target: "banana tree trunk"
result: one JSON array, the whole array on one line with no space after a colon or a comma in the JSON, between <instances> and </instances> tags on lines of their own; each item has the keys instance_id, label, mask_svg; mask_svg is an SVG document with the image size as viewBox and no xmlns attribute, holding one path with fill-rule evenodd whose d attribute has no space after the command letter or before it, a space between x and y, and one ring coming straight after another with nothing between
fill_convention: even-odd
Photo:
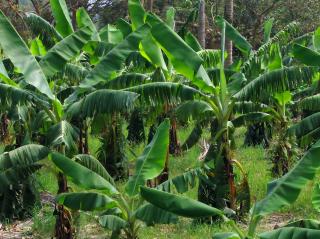
<instances>
[{"instance_id":1,"label":"banana tree trunk","mask_svg":"<svg viewBox=\"0 0 320 239\"><path fill-rule=\"evenodd\" d=\"M199 3L199 15L198 36L199 42L204 49L206 46L206 27L205 20L206 16L205 11L205 0L200 0Z\"/></svg>"},{"instance_id":2,"label":"banana tree trunk","mask_svg":"<svg viewBox=\"0 0 320 239\"><path fill-rule=\"evenodd\" d=\"M207 154L205 158L205 162L214 162L214 167L206 171L207 179L200 179L198 190L198 199L199 201L217 208L222 209L227 207L236 210L236 199L237 195L232 158L232 153L227 132L223 135L217 140L212 140ZM213 120L211 127L211 131L212 139L214 138L221 128L218 124L216 120ZM218 219L214 217L213 220Z\"/></svg>"},{"instance_id":3,"label":"banana tree trunk","mask_svg":"<svg viewBox=\"0 0 320 239\"><path fill-rule=\"evenodd\" d=\"M71 213L62 205L56 205L55 208L54 214L56 215L55 236L58 239L71 239L73 238L72 219ZM66 178L60 171L57 176L58 186L58 194L68 192L68 187Z\"/></svg>"},{"instance_id":4,"label":"banana tree trunk","mask_svg":"<svg viewBox=\"0 0 320 239\"><path fill-rule=\"evenodd\" d=\"M8 127L9 121L9 120L6 113L4 113L3 115L2 113L1 120L1 132L0 136L1 142L5 142L9 135Z\"/></svg>"},{"instance_id":5,"label":"banana tree trunk","mask_svg":"<svg viewBox=\"0 0 320 239\"><path fill-rule=\"evenodd\" d=\"M232 0L227 0L225 4L225 17L227 21L231 24L233 23L234 15L234 1ZM226 39L226 48L228 55L228 59L227 57L226 64L227 66L231 65L233 62L233 45L231 40Z\"/></svg>"}]
</instances>

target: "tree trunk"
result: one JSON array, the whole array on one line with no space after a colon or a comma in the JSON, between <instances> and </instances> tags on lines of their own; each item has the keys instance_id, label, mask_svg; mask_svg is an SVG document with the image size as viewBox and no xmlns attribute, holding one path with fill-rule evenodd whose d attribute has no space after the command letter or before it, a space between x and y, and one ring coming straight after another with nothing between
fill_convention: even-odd
<instances>
[{"instance_id":1,"label":"tree trunk","mask_svg":"<svg viewBox=\"0 0 320 239\"><path fill-rule=\"evenodd\" d=\"M55 208L54 214L56 215L55 236L58 239L72 239L73 237L72 222L72 217L70 212L62 205L56 205ZM59 172L57 176L58 180L58 194L68 192L67 180L65 176L60 172Z\"/></svg>"},{"instance_id":2,"label":"tree trunk","mask_svg":"<svg viewBox=\"0 0 320 239\"><path fill-rule=\"evenodd\" d=\"M206 20L205 11L205 0L200 0L199 3L199 19L198 34L198 38L199 42L204 49L206 46L206 33L205 18Z\"/></svg>"},{"instance_id":3,"label":"tree trunk","mask_svg":"<svg viewBox=\"0 0 320 239\"><path fill-rule=\"evenodd\" d=\"M233 24L234 14L234 4L233 0L227 0L225 4L225 19L231 24ZM232 64L233 62L233 45L231 40L226 39L226 48L228 55L228 57L226 61L226 65L228 66Z\"/></svg>"},{"instance_id":4,"label":"tree trunk","mask_svg":"<svg viewBox=\"0 0 320 239\"><path fill-rule=\"evenodd\" d=\"M151 12L153 11L153 0L148 0L147 3L147 10Z\"/></svg>"}]
</instances>

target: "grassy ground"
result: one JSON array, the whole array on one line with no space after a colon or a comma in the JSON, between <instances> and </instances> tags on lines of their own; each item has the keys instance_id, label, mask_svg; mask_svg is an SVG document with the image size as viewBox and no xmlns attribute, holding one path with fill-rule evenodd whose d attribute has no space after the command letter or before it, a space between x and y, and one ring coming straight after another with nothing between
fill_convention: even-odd
<instances>
[{"instance_id":1,"label":"grassy ground","mask_svg":"<svg viewBox=\"0 0 320 239\"><path fill-rule=\"evenodd\" d=\"M269 170L270 164L265 159L265 150L261 147L243 147L244 128L236 130L236 139L237 149L233 155L243 165L248 176L251 192L252 203L259 200L266 194L266 185L271 179ZM231 230L228 226L223 224L209 225L196 225L192 220L186 219L181 219L179 223L174 225L159 225L152 227L143 227L140 232L140 238L151 239L177 239L183 238L187 239L206 238L212 238L213 233ZM274 214L264 220L259 229L261 231L272 229L275 225L283 223L289 220L301 218L315 218L318 216L311 206L311 198L312 185L310 184L303 192L296 203L289 208L284 209L281 213ZM32 227L34 238L51 238L55 220L52 214L52 206L46 205L40 209L35 207L33 219L34 223ZM199 165L199 157L201 150L199 146L196 146L182 156L170 158L170 176L173 177ZM81 214L78 222L80 226L80 238L105 238L106 232L98 226L93 218L85 214ZM55 176L51 173L49 169L44 169L37 174L40 189L54 194L57 190ZM190 128L181 128L179 131L179 139L183 142L190 132ZM95 152L99 145L98 141L93 138L90 142L90 148L91 152ZM196 188L187 193L188 197L196 198L197 192ZM134 148L135 153L139 155L143 148L143 144ZM132 154L128 152L128 156L132 161L133 157ZM246 227L245 221L242 227Z\"/></svg>"}]
</instances>

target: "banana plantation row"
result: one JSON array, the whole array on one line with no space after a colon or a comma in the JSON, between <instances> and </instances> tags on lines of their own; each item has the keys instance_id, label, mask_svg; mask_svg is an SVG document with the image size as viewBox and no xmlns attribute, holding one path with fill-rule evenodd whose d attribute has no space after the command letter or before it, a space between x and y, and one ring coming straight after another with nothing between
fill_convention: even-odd
<instances>
[{"instance_id":1,"label":"banana plantation row","mask_svg":"<svg viewBox=\"0 0 320 239\"><path fill-rule=\"evenodd\" d=\"M221 49L203 49L186 24L183 31L175 32L175 10L169 7L165 20L144 10L139 0L128 0L129 19L119 19L116 24L97 29L87 12L81 7L76 14L76 27L72 25L65 0L50 0L55 22L54 26L36 14L28 13L25 19L34 37L26 42L18 33L5 15L0 11L0 36L1 58L0 64L1 140L4 149L0 157L0 218L4 220L20 217L36 202L34 173L46 166L57 175L58 189L55 208L56 222L54 237L64 239L74 237L73 214L77 211L86 211L98 216L100 226L112 232L112 238L137 238L142 224L148 225L176 223L179 217L196 218L199 223L215 223L222 220L233 227L234 232L222 232L208 237L228 239L259 238L264 239L292 238L307 239L320 238L320 222L302 219L270 232L257 233L257 227L264 217L294 203L307 183L314 180L320 165L320 107L319 81L320 51L320 29L302 36L298 23L293 22L276 34L272 34L272 21L265 24L263 45L256 49L227 21L217 15L213 20L220 30ZM234 131L239 127L247 127L246 144L263 144L267 150L274 180L267 185L268 193L263 200L252 203L247 173L235 155ZM169 154L180 155L194 146L205 133L210 134L209 148L202 156L201 167L192 169L177 177L170 177ZM141 155L136 157L134 170L129 170L129 164L123 151L125 145L137 144L148 141ZM225 39L231 40L238 51L233 64L226 67ZM194 127L186 141L179 146L176 129L181 125ZM93 135L99 137L101 142L95 158L89 151L88 140ZM320 210L320 187L314 189L313 206ZM198 186L198 201L181 195ZM249 225L245 230L236 223L239 219L249 217ZM144 131L146 121L151 126L147 138ZM127 123L128 137L124 138L122 130ZM120 187L118 182L126 180L125 188ZM70 185L77 185L73 190Z\"/></svg>"}]
</instances>

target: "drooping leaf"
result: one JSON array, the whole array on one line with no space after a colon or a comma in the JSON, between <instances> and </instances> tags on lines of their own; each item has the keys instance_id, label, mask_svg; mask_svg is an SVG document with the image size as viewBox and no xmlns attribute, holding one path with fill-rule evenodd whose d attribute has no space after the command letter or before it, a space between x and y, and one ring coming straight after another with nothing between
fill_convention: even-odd
<instances>
[{"instance_id":1,"label":"drooping leaf","mask_svg":"<svg viewBox=\"0 0 320 239\"><path fill-rule=\"evenodd\" d=\"M65 38L48 51L48 53L41 59L40 64L43 71L47 77L52 77L56 73L62 71L67 62L74 58L79 53L82 48L91 38L92 30L88 27L84 27Z\"/></svg>"},{"instance_id":2,"label":"drooping leaf","mask_svg":"<svg viewBox=\"0 0 320 239\"><path fill-rule=\"evenodd\" d=\"M257 123L270 121L272 118L272 116L270 114L261 112L253 112L242 115L241 115L236 118L232 120L234 127L239 127Z\"/></svg>"},{"instance_id":3,"label":"drooping leaf","mask_svg":"<svg viewBox=\"0 0 320 239\"><path fill-rule=\"evenodd\" d=\"M111 114L119 112L128 112L128 110L132 109L134 105L134 102L139 95L133 92L118 90L98 90L87 95L82 99L78 102L75 103L68 109L67 114L73 116L92 117L98 114Z\"/></svg>"},{"instance_id":4,"label":"drooping leaf","mask_svg":"<svg viewBox=\"0 0 320 239\"><path fill-rule=\"evenodd\" d=\"M311 67L298 67L294 66L292 67L284 68L268 72L260 76L253 80L240 90L234 97L240 100L252 100L259 99L264 94L271 94L275 92L281 92L295 89L301 86L301 84L306 84L310 83L315 73L315 69Z\"/></svg>"},{"instance_id":5,"label":"drooping leaf","mask_svg":"<svg viewBox=\"0 0 320 239\"><path fill-rule=\"evenodd\" d=\"M227 39L232 40L235 45L245 56L249 56L250 52L252 48L251 44L229 23L226 20L219 16L218 15L215 19L216 24L221 28L222 28L223 23L225 23L226 31L226 38L229 38Z\"/></svg>"},{"instance_id":6,"label":"drooping leaf","mask_svg":"<svg viewBox=\"0 0 320 239\"><path fill-rule=\"evenodd\" d=\"M126 221L119 217L114 215L104 215L99 218L99 224L103 227L113 231L117 231L127 227L128 225L128 223Z\"/></svg>"},{"instance_id":7,"label":"drooping leaf","mask_svg":"<svg viewBox=\"0 0 320 239\"><path fill-rule=\"evenodd\" d=\"M141 196L147 201L155 206L180 216L194 218L200 217L217 216L224 216L223 212L217 209L192 199L185 197L172 194L154 189L143 187L141 187Z\"/></svg>"},{"instance_id":8,"label":"drooping leaf","mask_svg":"<svg viewBox=\"0 0 320 239\"><path fill-rule=\"evenodd\" d=\"M5 55L10 58L13 64L24 74L24 78L27 83L34 86L41 92L45 94L50 98L53 99L53 95L50 89L46 78L34 56L30 52L27 46L9 21L0 10L0 35L2 36L0 40L0 45Z\"/></svg>"},{"instance_id":9,"label":"drooping leaf","mask_svg":"<svg viewBox=\"0 0 320 239\"><path fill-rule=\"evenodd\" d=\"M197 123L193 129L190 134L180 148L184 151L191 149L193 146L197 144L201 137L203 132L201 126L198 124Z\"/></svg>"},{"instance_id":10,"label":"drooping leaf","mask_svg":"<svg viewBox=\"0 0 320 239\"><path fill-rule=\"evenodd\" d=\"M202 94L197 90L189 86L177 83L165 82L157 82L153 83L149 83L125 89L128 91L131 91L140 94L139 100L144 103L142 104L158 105L166 103L171 104L180 103L181 101L194 100Z\"/></svg>"},{"instance_id":11,"label":"drooping leaf","mask_svg":"<svg viewBox=\"0 0 320 239\"><path fill-rule=\"evenodd\" d=\"M316 220L310 219L303 219L301 220L290 222L286 225L283 227L293 227L304 228L311 229L320 230L320 222Z\"/></svg>"},{"instance_id":12,"label":"drooping leaf","mask_svg":"<svg viewBox=\"0 0 320 239\"><path fill-rule=\"evenodd\" d=\"M55 19L56 24L56 28L59 33L64 37L68 36L68 35L72 34L73 30L73 28L71 20L67 6L65 0L50 0L51 10L52 8L52 13Z\"/></svg>"},{"instance_id":13,"label":"drooping leaf","mask_svg":"<svg viewBox=\"0 0 320 239\"><path fill-rule=\"evenodd\" d=\"M301 120L301 121L294 125L290 127L289 132L295 135L299 138L300 138L310 133L320 127L320 112L313 114Z\"/></svg>"},{"instance_id":14,"label":"drooping leaf","mask_svg":"<svg viewBox=\"0 0 320 239\"><path fill-rule=\"evenodd\" d=\"M125 20L121 18L117 20L116 24L117 28L121 31L124 38L125 38L132 32L132 28L130 24Z\"/></svg>"},{"instance_id":15,"label":"drooping leaf","mask_svg":"<svg viewBox=\"0 0 320 239\"><path fill-rule=\"evenodd\" d=\"M47 157L49 153L48 148L40 145L31 144L29 145L22 146L14 150L4 153L0 155L0 182L1 186L0 189L0 193L7 189L6 188L23 182L28 179L28 177L41 168L41 165L37 162Z\"/></svg>"},{"instance_id":16,"label":"drooping leaf","mask_svg":"<svg viewBox=\"0 0 320 239\"><path fill-rule=\"evenodd\" d=\"M96 173L107 180L113 185L115 185L113 178L111 177L103 165L95 158L92 155L80 154L73 157L73 159L78 163Z\"/></svg>"},{"instance_id":17,"label":"drooping leaf","mask_svg":"<svg viewBox=\"0 0 320 239\"><path fill-rule=\"evenodd\" d=\"M89 27L92 33L92 40L100 41L101 40L95 25L92 20L87 11L82 7L78 9L76 13L76 18L77 24L79 29L86 27Z\"/></svg>"},{"instance_id":18,"label":"drooping leaf","mask_svg":"<svg viewBox=\"0 0 320 239\"><path fill-rule=\"evenodd\" d=\"M132 87L147 83L147 82L149 79L149 77L147 75L138 73L130 73L126 74L123 74L103 84L105 88L109 89L113 89L118 90Z\"/></svg>"},{"instance_id":19,"label":"drooping leaf","mask_svg":"<svg viewBox=\"0 0 320 239\"><path fill-rule=\"evenodd\" d=\"M136 217L140 220L144 222L148 225L161 224L167 224L176 223L178 222L178 218L176 215L159 208L158 208L153 205L148 203L138 208L134 213Z\"/></svg>"},{"instance_id":20,"label":"drooping leaf","mask_svg":"<svg viewBox=\"0 0 320 239\"><path fill-rule=\"evenodd\" d=\"M292 50L292 52L294 56L294 58L298 60L304 64L308 66L320 66L320 54L317 52L306 47L302 46L298 44L294 44Z\"/></svg>"},{"instance_id":21,"label":"drooping leaf","mask_svg":"<svg viewBox=\"0 0 320 239\"><path fill-rule=\"evenodd\" d=\"M69 150L76 149L76 143L78 139L78 133L69 122L68 122L64 120L57 124L50 127L47 134L48 142L52 147L60 146L62 145L66 146L66 149Z\"/></svg>"},{"instance_id":22,"label":"drooping leaf","mask_svg":"<svg viewBox=\"0 0 320 239\"><path fill-rule=\"evenodd\" d=\"M175 177L164 182L157 186L157 189L159 189L162 191L169 192L173 192L174 187L175 189L178 193L184 193L188 191L192 188L196 186L196 181L199 177L203 175L203 170L200 168L195 168Z\"/></svg>"},{"instance_id":23,"label":"drooping leaf","mask_svg":"<svg viewBox=\"0 0 320 239\"><path fill-rule=\"evenodd\" d=\"M43 42L46 46L51 47L57 41L59 41L63 39L63 38L57 31L48 21L37 15L33 13L27 13L26 21L33 34L39 37Z\"/></svg>"},{"instance_id":24,"label":"drooping leaf","mask_svg":"<svg viewBox=\"0 0 320 239\"><path fill-rule=\"evenodd\" d=\"M117 194L118 192L115 187L110 184L111 183L96 173L85 167L77 163L61 154L57 153L51 153L53 163L62 171L63 171L65 175L70 177L75 184L80 186L86 189L94 189L104 191L111 194Z\"/></svg>"},{"instance_id":25,"label":"drooping leaf","mask_svg":"<svg viewBox=\"0 0 320 239\"><path fill-rule=\"evenodd\" d=\"M114 75L116 71L120 70L123 62L124 62L131 52L136 51L138 48L139 42L146 36L149 31L149 27L145 25L136 31L132 33L125 39L114 48L106 55L102 59L90 73L86 78L80 85L80 87L90 87L95 85L100 82L109 80Z\"/></svg>"},{"instance_id":26,"label":"drooping leaf","mask_svg":"<svg viewBox=\"0 0 320 239\"><path fill-rule=\"evenodd\" d=\"M208 87L213 87L213 85L206 73L201 65L203 61L192 48L187 45L180 36L176 33L162 21L158 18L153 15L148 15L147 22L152 26L151 31L152 35L171 62L175 70L194 82L198 84L202 83ZM201 78L200 83L197 81ZM187 61L184 59L188 59Z\"/></svg>"},{"instance_id":27,"label":"drooping leaf","mask_svg":"<svg viewBox=\"0 0 320 239\"><path fill-rule=\"evenodd\" d=\"M269 232L267 232L259 234L259 238L262 239L290 239L288 238L297 239L314 239L320 237L320 230L316 230L301 228L289 227L285 227Z\"/></svg>"},{"instance_id":28,"label":"drooping leaf","mask_svg":"<svg viewBox=\"0 0 320 239\"><path fill-rule=\"evenodd\" d=\"M320 94L316 94L305 98L301 100L298 104L300 108L305 110L316 111L320 110Z\"/></svg>"},{"instance_id":29,"label":"drooping leaf","mask_svg":"<svg viewBox=\"0 0 320 239\"><path fill-rule=\"evenodd\" d=\"M213 114L213 110L209 104L207 102L199 100L195 100L193 101L188 101L184 103L183 103L176 108L176 115L178 119L184 122L186 122L191 119L192 120L199 120L203 119L206 115L210 115L209 116Z\"/></svg>"},{"instance_id":30,"label":"drooping leaf","mask_svg":"<svg viewBox=\"0 0 320 239\"><path fill-rule=\"evenodd\" d=\"M117 204L114 200L107 196L103 194L92 192L81 192L77 193L67 193L59 194L56 199L57 203L65 206L69 208L74 210L91 211L100 210L98 211L104 210L108 208L112 208L117 206Z\"/></svg>"},{"instance_id":31,"label":"drooping leaf","mask_svg":"<svg viewBox=\"0 0 320 239\"><path fill-rule=\"evenodd\" d=\"M136 164L136 168L135 173L129 180L126 186L126 191L128 195L133 196L139 193L139 187L144 185L146 181L154 178L158 176L162 171L165 165L165 162L168 151L169 139L169 132L170 124L169 120L165 120L158 128L152 140L144 150L141 156L137 158Z\"/></svg>"}]
</instances>

